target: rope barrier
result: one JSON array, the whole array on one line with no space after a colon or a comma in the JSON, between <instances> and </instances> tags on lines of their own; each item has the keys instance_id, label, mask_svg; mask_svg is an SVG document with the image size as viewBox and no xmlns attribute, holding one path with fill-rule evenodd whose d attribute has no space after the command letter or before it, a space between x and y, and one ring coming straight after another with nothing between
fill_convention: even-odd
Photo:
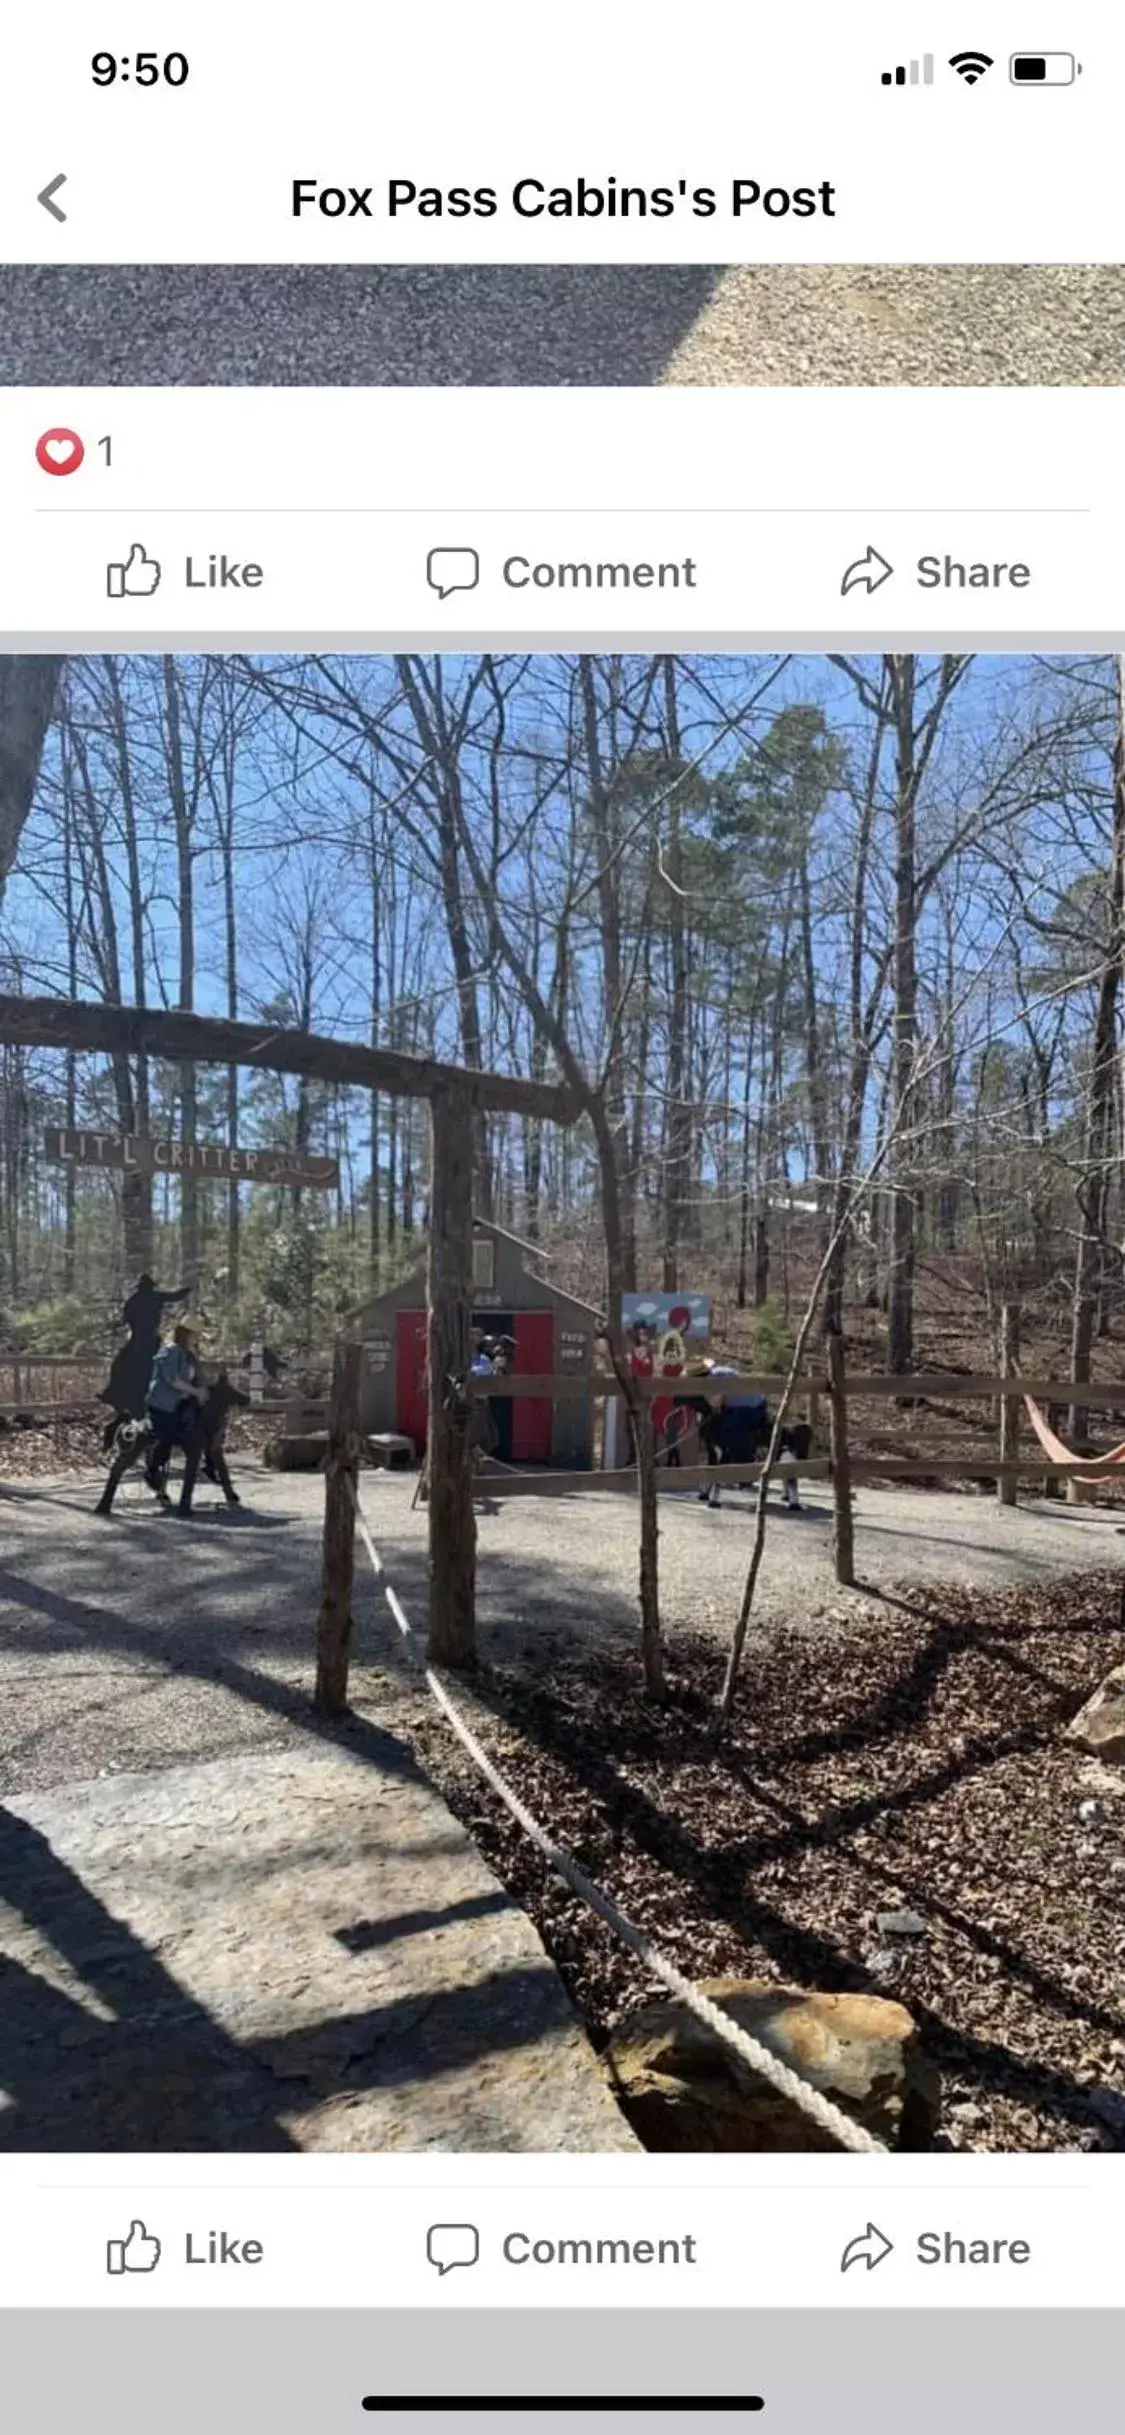
<instances>
[{"instance_id":1,"label":"rope barrier","mask_svg":"<svg viewBox=\"0 0 1125 2435\"><path fill-rule=\"evenodd\" d=\"M456 1736L490 1786L552 1868L652 1974L749 2067L843 2147L859 2154L885 2154L885 2145L844 2112L776 2052L746 2031L687 1979L549 1835L489 1757L434 1668L420 1660L426 1685ZM350 1483L358 1530L395 1625L412 1654L416 1638L369 1529L354 1481Z\"/></svg>"}]
</instances>

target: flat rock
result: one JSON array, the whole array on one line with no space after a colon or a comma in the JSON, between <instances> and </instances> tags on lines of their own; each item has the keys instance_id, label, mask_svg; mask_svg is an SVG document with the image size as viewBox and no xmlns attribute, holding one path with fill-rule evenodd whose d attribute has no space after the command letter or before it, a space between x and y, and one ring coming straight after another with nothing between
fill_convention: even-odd
<instances>
[{"instance_id":1,"label":"flat rock","mask_svg":"<svg viewBox=\"0 0 1125 2435\"><path fill-rule=\"evenodd\" d=\"M1066 1729L1066 1737L1096 1758L1113 1763L1125 1763L1125 1664L1112 1670Z\"/></svg>"},{"instance_id":2,"label":"flat rock","mask_svg":"<svg viewBox=\"0 0 1125 2435\"><path fill-rule=\"evenodd\" d=\"M400 1743L369 1728L359 1752L326 1743L68 1785L0 1807L0 2150L613 2151L636 2146L538 1934Z\"/></svg>"},{"instance_id":3,"label":"flat rock","mask_svg":"<svg viewBox=\"0 0 1125 2435\"><path fill-rule=\"evenodd\" d=\"M615 2093L646 2148L657 2151L732 2152L835 2150L837 2144L792 2101L778 2093L710 2032L676 1999L661 1997L638 2008L617 2027L604 2058ZM929 2145L937 2121L939 2090L937 2073L922 2054L913 2018L901 2004L873 1994L810 1992L739 1979L702 1981L701 1989L742 2027L788 2061L843 2110L891 2147L918 2149Z\"/></svg>"},{"instance_id":4,"label":"flat rock","mask_svg":"<svg viewBox=\"0 0 1125 2435\"><path fill-rule=\"evenodd\" d=\"M915 1911L905 1908L900 1910L881 1912L876 1915L876 1925L880 1934L903 1938L916 1938L928 1934L928 1922Z\"/></svg>"}]
</instances>

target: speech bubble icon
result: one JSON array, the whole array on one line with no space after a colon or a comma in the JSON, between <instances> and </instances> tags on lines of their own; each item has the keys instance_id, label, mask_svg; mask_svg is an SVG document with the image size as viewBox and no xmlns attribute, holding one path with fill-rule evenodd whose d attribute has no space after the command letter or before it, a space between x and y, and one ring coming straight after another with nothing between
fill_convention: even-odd
<instances>
[{"instance_id":1,"label":"speech bubble icon","mask_svg":"<svg viewBox=\"0 0 1125 2435\"><path fill-rule=\"evenodd\" d=\"M480 564L478 552L471 547L443 547L430 550L427 560L427 582L444 600L455 591L476 589L480 579Z\"/></svg>"},{"instance_id":2,"label":"speech bubble icon","mask_svg":"<svg viewBox=\"0 0 1125 2435\"><path fill-rule=\"evenodd\" d=\"M479 2261L480 2249L479 2231L474 2224L445 2224L431 2225L427 2234L427 2255L430 2263L437 2268L441 2276L456 2267L471 2267Z\"/></svg>"}]
</instances>

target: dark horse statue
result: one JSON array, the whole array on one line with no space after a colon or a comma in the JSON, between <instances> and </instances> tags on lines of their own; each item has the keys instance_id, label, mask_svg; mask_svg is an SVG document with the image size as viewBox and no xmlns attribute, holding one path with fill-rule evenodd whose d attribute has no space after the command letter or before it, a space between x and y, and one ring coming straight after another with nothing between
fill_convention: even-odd
<instances>
[{"instance_id":1,"label":"dark horse statue","mask_svg":"<svg viewBox=\"0 0 1125 2435\"><path fill-rule=\"evenodd\" d=\"M143 1421L154 1361L159 1350L165 1310L186 1299L190 1289L186 1284L176 1289L161 1291L147 1271L138 1278L120 1316L129 1333L128 1342L114 1354L109 1376L97 1399L109 1406L112 1415L103 1434L103 1450L108 1453L112 1449L122 1420Z\"/></svg>"},{"instance_id":2,"label":"dark horse statue","mask_svg":"<svg viewBox=\"0 0 1125 2435\"><path fill-rule=\"evenodd\" d=\"M183 1443L184 1465L179 1510L189 1514L195 1484L201 1465L207 1477L221 1488L228 1505L237 1506L241 1501L232 1484L224 1449L225 1427L232 1407L249 1405L250 1397L233 1384L225 1370L221 1370L193 1415ZM118 1486L127 1471L143 1460L146 1480L165 1509L169 1504L166 1481L171 1451L160 1448L145 1419L126 1418L113 1424L111 1442L113 1458L105 1486L95 1509L98 1514L110 1515Z\"/></svg>"}]
</instances>

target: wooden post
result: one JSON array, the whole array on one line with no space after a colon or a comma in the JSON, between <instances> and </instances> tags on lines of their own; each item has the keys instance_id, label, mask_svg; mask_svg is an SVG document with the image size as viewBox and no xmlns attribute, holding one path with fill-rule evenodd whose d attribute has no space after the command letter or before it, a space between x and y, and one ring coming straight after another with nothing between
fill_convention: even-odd
<instances>
[{"instance_id":1,"label":"wooden post","mask_svg":"<svg viewBox=\"0 0 1125 2435\"><path fill-rule=\"evenodd\" d=\"M1013 1376L1018 1369L1020 1329L1020 1305L1004 1303L1001 1310L1000 1363L1001 1374L1005 1379ZM999 1410L1000 1432L1000 1461L1005 1465L1014 1462L1018 1455L1019 1399L1015 1396L1001 1396ZM997 1480L998 1499L1002 1505L1013 1507L1017 1504L1017 1482L1015 1477L1002 1475Z\"/></svg>"},{"instance_id":2,"label":"wooden post","mask_svg":"<svg viewBox=\"0 0 1125 2435\"><path fill-rule=\"evenodd\" d=\"M835 1567L838 1584L854 1587L854 1535L849 1451L848 1445L845 1367L842 1338L836 1332L826 1337L830 1411L830 1448L835 1516Z\"/></svg>"},{"instance_id":3,"label":"wooden post","mask_svg":"<svg viewBox=\"0 0 1125 2435\"><path fill-rule=\"evenodd\" d=\"M352 1622L355 1519L354 1495L359 1461L361 1346L340 1340L335 1349L329 1416L321 1607L318 1621L315 1705L324 1715L340 1716L346 1713Z\"/></svg>"},{"instance_id":4,"label":"wooden post","mask_svg":"<svg viewBox=\"0 0 1125 2435\"><path fill-rule=\"evenodd\" d=\"M431 1097L432 1146L428 1286L428 1435L430 1599L428 1653L433 1663L464 1667L475 1660L475 1578L476 1532L471 1426L472 1402L468 1390L471 1362L473 1107L469 1093L459 1085L441 1085Z\"/></svg>"}]
</instances>

